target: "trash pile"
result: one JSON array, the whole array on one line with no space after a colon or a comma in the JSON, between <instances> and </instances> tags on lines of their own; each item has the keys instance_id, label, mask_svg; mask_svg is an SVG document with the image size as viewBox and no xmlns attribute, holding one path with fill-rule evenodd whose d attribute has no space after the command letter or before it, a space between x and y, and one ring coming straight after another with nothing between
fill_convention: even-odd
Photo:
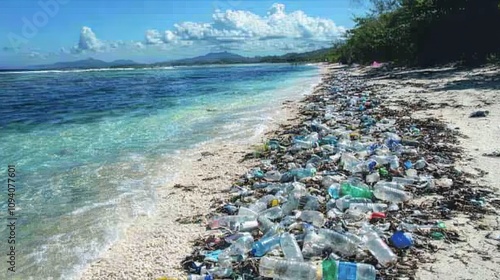
<instances>
[{"instance_id":1,"label":"trash pile","mask_svg":"<svg viewBox=\"0 0 500 280\"><path fill-rule=\"evenodd\" d=\"M492 192L485 189L471 189L468 175L454 167L454 161L461 157L461 150L452 144L457 142L458 133L436 119L411 119L409 111L423 108L426 104L411 104L408 110L396 111L385 107L377 90L352 77L346 71L326 77L322 86L316 93L308 97L301 111L302 123L279 132L265 144L264 152L260 154L261 164L237 180L231 189L231 197L226 201L214 201L215 214L208 218L209 233L195 242L195 250L181 263L189 275L188 279L313 279L358 280L391 279L399 277L414 278L418 263L431 261L424 255L436 249L432 242L457 242L462 241L456 231L447 228L444 222L460 212L476 216L496 211L487 201ZM435 195L433 199L423 203L422 196Z\"/></svg>"}]
</instances>

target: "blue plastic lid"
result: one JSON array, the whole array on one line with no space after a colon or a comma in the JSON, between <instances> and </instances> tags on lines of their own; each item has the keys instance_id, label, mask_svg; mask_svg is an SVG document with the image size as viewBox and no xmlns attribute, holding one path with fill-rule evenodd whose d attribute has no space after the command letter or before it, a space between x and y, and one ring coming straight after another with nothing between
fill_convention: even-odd
<instances>
[{"instance_id":1,"label":"blue plastic lid","mask_svg":"<svg viewBox=\"0 0 500 280\"><path fill-rule=\"evenodd\" d=\"M391 240L392 244L397 248L407 248L412 246L413 244L413 239L410 233L406 233L402 231L397 231L392 235Z\"/></svg>"}]
</instances>

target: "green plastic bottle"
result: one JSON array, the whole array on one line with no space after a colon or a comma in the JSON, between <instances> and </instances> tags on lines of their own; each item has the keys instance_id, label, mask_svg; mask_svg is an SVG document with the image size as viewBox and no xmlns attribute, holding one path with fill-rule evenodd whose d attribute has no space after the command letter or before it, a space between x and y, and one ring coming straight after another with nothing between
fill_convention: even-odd
<instances>
[{"instance_id":1,"label":"green plastic bottle","mask_svg":"<svg viewBox=\"0 0 500 280\"><path fill-rule=\"evenodd\" d=\"M341 183L341 194L342 196L346 195L350 195L352 197L369 198L370 200L373 196L373 195L372 191L363 187L359 186L352 185L349 181L345 181Z\"/></svg>"}]
</instances>

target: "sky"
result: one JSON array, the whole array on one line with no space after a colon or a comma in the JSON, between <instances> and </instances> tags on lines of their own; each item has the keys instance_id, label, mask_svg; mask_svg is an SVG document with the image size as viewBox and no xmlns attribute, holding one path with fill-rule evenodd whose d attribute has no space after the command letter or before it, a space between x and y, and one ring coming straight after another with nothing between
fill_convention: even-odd
<instances>
[{"instance_id":1,"label":"sky","mask_svg":"<svg viewBox=\"0 0 500 280\"><path fill-rule=\"evenodd\" d=\"M273 1L217 0L200 1L196 0L143 0L8 0L0 2L0 67L17 67L83 59L90 57L107 61L119 59L129 59L143 63L157 62L201 55L211 52L227 51L246 56L278 55L290 52L300 52L313 50L328 46L354 25L353 16L365 14L367 7L358 0L297 0L293 1L277 0Z\"/></svg>"}]
</instances>

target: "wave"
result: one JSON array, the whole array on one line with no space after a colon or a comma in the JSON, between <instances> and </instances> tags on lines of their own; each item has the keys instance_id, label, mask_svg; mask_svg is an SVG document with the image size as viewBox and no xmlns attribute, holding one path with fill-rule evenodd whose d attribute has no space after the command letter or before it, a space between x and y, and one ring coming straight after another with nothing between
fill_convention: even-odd
<instances>
[{"instance_id":1,"label":"wave","mask_svg":"<svg viewBox=\"0 0 500 280\"><path fill-rule=\"evenodd\" d=\"M166 67L154 67L134 68L130 67L126 68L101 68L83 69L79 69L57 70L39 70L17 71L12 71L0 72L0 74L34 74L57 73L69 73L90 72L113 71L123 71L146 70L173 70L177 68L172 66L168 66Z\"/></svg>"}]
</instances>

